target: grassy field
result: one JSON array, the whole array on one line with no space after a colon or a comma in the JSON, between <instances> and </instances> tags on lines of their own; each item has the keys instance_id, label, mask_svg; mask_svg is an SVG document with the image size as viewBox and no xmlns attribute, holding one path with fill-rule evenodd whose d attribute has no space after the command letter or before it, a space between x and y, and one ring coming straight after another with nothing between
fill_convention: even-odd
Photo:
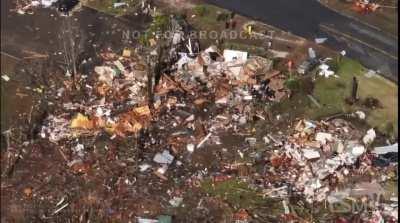
<instances>
[{"instance_id":1,"label":"grassy field","mask_svg":"<svg viewBox=\"0 0 400 223\"><path fill-rule=\"evenodd\" d=\"M315 88L313 93L315 98L323 105L322 109L310 110L310 115L315 116L329 115L339 112L350 112L358 110L364 111L367 115L367 123L383 132L393 135L397 135L398 129L397 127L398 115L397 107L398 103L397 95L398 89L397 85L388 80L376 75L370 77L366 75L367 71L363 66L356 61L345 58L339 63L337 74L338 74L340 78L327 78L319 77L316 82ZM357 78L359 84L358 95L361 102L351 106L345 103L345 98L349 97L351 93L352 83L353 76ZM378 99L383 107L374 109L362 105L362 102L369 97Z\"/></svg>"},{"instance_id":2,"label":"grassy field","mask_svg":"<svg viewBox=\"0 0 400 223\"><path fill-rule=\"evenodd\" d=\"M293 118L305 118L318 119L341 113L347 113L361 110L367 115L366 120L367 124L396 139L398 135L398 129L397 125L398 119L398 112L397 107L398 103L397 94L398 88L396 84L380 76L376 75L370 76L366 75L367 71L361 64L356 61L344 57L339 63L337 67L337 72L338 78L333 77L327 78L318 75L314 84L314 88L310 87L310 78L302 79L296 78L300 85L299 90L290 98L272 106L273 113L278 114L288 113ZM358 79L358 93L359 101L350 106L345 100L351 95L353 75ZM367 107L364 103L366 98L373 98L378 99L381 106L377 108ZM307 94L312 95L321 106L320 108L316 105L308 98Z\"/></svg>"},{"instance_id":3,"label":"grassy field","mask_svg":"<svg viewBox=\"0 0 400 223\"><path fill-rule=\"evenodd\" d=\"M397 139L398 129L397 125L398 117L398 112L397 108L398 102L397 96L398 88L396 84L380 76L375 75L371 76L366 75L367 71L361 64L356 61L347 58L343 58L337 65L337 72L338 78L332 77L328 78L317 76L312 92L304 92L310 89L310 86L301 87L301 92L294 94L292 98L284 101L274 107L275 112L289 112L292 117L302 117L316 119L327 117L334 114L352 112L359 110L365 112L367 116L366 120L367 124ZM351 95L352 85L352 79L354 75L357 79L359 84L358 91L359 101L351 106L344 101ZM382 107L374 108L368 107L362 104L367 97L378 99ZM313 103L306 95L311 94L321 106L320 108ZM310 81L298 81L301 83L306 83Z\"/></svg>"},{"instance_id":4,"label":"grassy field","mask_svg":"<svg viewBox=\"0 0 400 223\"><path fill-rule=\"evenodd\" d=\"M102 12L119 16L132 12L134 12L136 8L140 3L140 1L138 0L125 0L121 1L115 0L86 0L82 1L82 4L88 7L90 7ZM116 2L123 2L128 4L128 6L124 7L115 8L113 7L114 3L118 3Z\"/></svg>"},{"instance_id":5,"label":"grassy field","mask_svg":"<svg viewBox=\"0 0 400 223\"><path fill-rule=\"evenodd\" d=\"M224 24L222 20L223 20L223 16L228 17L230 12L227 10L219 8L218 7L206 4L196 5L193 9L192 8L194 17L189 18L189 22L199 30L219 30L223 29ZM217 21L218 17L219 15L221 20L222 21Z\"/></svg>"}]
</instances>

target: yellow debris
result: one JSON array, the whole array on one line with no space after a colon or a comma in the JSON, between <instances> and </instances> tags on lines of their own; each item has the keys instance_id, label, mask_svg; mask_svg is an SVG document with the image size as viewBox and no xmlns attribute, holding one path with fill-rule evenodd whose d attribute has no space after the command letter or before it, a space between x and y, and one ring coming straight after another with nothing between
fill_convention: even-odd
<instances>
[{"instance_id":1,"label":"yellow debris","mask_svg":"<svg viewBox=\"0 0 400 223\"><path fill-rule=\"evenodd\" d=\"M139 107L138 107L133 110L134 112L140 116L150 116L151 114L150 110L148 105L145 106Z\"/></svg>"},{"instance_id":2,"label":"yellow debris","mask_svg":"<svg viewBox=\"0 0 400 223\"><path fill-rule=\"evenodd\" d=\"M143 127L139 122L135 122L133 126L132 127L132 132L134 132L135 133L140 131Z\"/></svg>"},{"instance_id":3,"label":"yellow debris","mask_svg":"<svg viewBox=\"0 0 400 223\"><path fill-rule=\"evenodd\" d=\"M131 51L128 49L124 49L122 55L124 57L131 57Z\"/></svg>"},{"instance_id":4,"label":"yellow debris","mask_svg":"<svg viewBox=\"0 0 400 223\"><path fill-rule=\"evenodd\" d=\"M247 30L248 34L250 34L251 36L252 32L252 27L250 24L248 27L247 25Z\"/></svg>"},{"instance_id":5,"label":"yellow debris","mask_svg":"<svg viewBox=\"0 0 400 223\"><path fill-rule=\"evenodd\" d=\"M88 117L83 115L80 113L78 113L76 117L71 121L71 123L70 127L73 128L91 129L93 128L93 121L89 120L89 118Z\"/></svg>"}]
</instances>

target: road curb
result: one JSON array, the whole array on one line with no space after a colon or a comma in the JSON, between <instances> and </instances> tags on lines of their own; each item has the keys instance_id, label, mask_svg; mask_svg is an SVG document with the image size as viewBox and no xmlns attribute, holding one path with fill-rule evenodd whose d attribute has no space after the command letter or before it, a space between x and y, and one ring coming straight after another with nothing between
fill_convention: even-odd
<instances>
[{"instance_id":1,"label":"road curb","mask_svg":"<svg viewBox=\"0 0 400 223\"><path fill-rule=\"evenodd\" d=\"M335 8L330 7L322 2L320 1L322 0L317 0L319 3L330 10L331 10L343 16L356 21L370 28L374 29L383 33L386 35L390 36L390 37L395 39L398 40L398 36L391 34L385 31L384 31L378 27L375 26L367 23L355 17L339 11L340 10L333 9Z\"/></svg>"},{"instance_id":2,"label":"road curb","mask_svg":"<svg viewBox=\"0 0 400 223\"><path fill-rule=\"evenodd\" d=\"M285 34L289 36L299 40L300 41L307 42L305 41L310 41L305 38L294 34L287 31L285 31L279 28L268 24L260 20L258 20L255 18L254 18L247 16L243 16L252 19L252 21L249 21L243 24L242 27L244 29L246 29L246 26L249 25L253 25L257 23L258 23L271 29L275 29L275 30Z\"/></svg>"},{"instance_id":3,"label":"road curb","mask_svg":"<svg viewBox=\"0 0 400 223\"><path fill-rule=\"evenodd\" d=\"M335 33L344 37L360 43L370 48L387 56L393 59L398 60L398 57L394 56L388 52L385 51L361 40L351 35L340 31L328 26L324 25L321 24L320 27L330 32Z\"/></svg>"}]
</instances>

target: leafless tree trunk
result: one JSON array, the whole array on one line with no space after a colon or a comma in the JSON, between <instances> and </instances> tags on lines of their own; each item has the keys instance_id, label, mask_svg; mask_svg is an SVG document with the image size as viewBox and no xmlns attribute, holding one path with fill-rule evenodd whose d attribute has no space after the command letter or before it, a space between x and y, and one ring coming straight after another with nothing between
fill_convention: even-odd
<instances>
[{"instance_id":1,"label":"leafless tree trunk","mask_svg":"<svg viewBox=\"0 0 400 223\"><path fill-rule=\"evenodd\" d=\"M161 75L162 69L162 62L164 58L164 54L163 56L164 51L163 49L164 45L162 40L160 40L159 44L158 44L156 49L157 55L153 56L150 55L147 59L148 73L147 71L148 79L148 101L150 109L154 109L154 104L153 106L154 100L154 88L153 83L156 77L160 75Z\"/></svg>"},{"instance_id":2,"label":"leafless tree trunk","mask_svg":"<svg viewBox=\"0 0 400 223\"><path fill-rule=\"evenodd\" d=\"M74 27L72 27L71 21L72 17L68 16L66 17L64 17L64 18L61 29L61 34L59 37L62 43L62 45L64 56L65 63L67 64L67 69L70 73L71 72L73 84L74 87L76 87L76 81L77 69L76 65L77 61L77 55L79 52L79 44L77 44L77 40L75 35L76 33Z\"/></svg>"},{"instance_id":3,"label":"leafless tree trunk","mask_svg":"<svg viewBox=\"0 0 400 223\"><path fill-rule=\"evenodd\" d=\"M148 103L150 110L153 110L154 108L153 103L154 99L153 88L153 80L154 74L153 76L154 69L152 61L151 56L148 56L147 59L147 80L148 78L147 82L148 98Z\"/></svg>"}]
</instances>

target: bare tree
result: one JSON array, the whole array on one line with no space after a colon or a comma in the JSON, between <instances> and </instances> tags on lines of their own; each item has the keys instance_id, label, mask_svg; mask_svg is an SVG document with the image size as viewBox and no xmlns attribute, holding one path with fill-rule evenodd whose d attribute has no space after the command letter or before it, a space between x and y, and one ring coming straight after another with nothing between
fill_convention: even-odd
<instances>
[{"instance_id":1,"label":"bare tree","mask_svg":"<svg viewBox=\"0 0 400 223\"><path fill-rule=\"evenodd\" d=\"M148 87L148 101L150 109L153 109L154 95L154 88L153 84L155 83L155 79L161 75L162 75L163 70L163 63L162 63L165 57L165 55L163 55L164 51L164 46L163 41L160 40L159 44L156 47L153 52L157 52L156 53L152 55L150 54L147 58L147 64L148 70L147 69Z\"/></svg>"},{"instance_id":2,"label":"bare tree","mask_svg":"<svg viewBox=\"0 0 400 223\"><path fill-rule=\"evenodd\" d=\"M64 55L64 60L67 67L67 71L71 74L74 88L76 85L76 78L78 72L77 67L77 58L80 52L82 41L83 39L79 32L79 27L73 26L72 21L73 17L69 16L65 16L62 23L61 30L59 35L59 39L61 42Z\"/></svg>"}]
</instances>

